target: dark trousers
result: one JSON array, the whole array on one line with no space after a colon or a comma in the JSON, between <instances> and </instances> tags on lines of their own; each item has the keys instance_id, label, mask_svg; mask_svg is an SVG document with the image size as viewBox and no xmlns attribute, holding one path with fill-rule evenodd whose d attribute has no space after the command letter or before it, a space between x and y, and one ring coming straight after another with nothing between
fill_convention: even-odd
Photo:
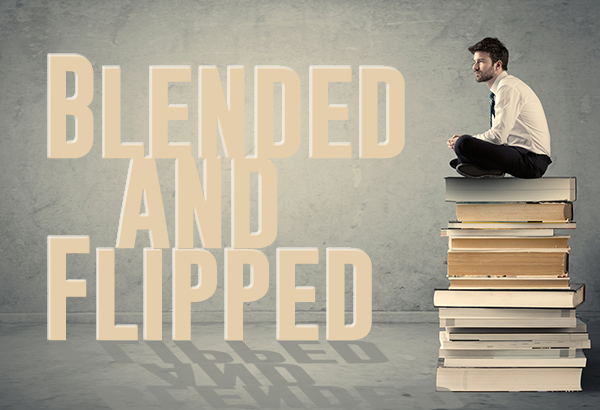
<instances>
[{"instance_id":1,"label":"dark trousers","mask_svg":"<svg viewBox=\"0 0 600 410\"><path fill-rule=\"evenodd\" d=\"M536 154L524 148L504 145L498 145L466 135L462 135L455 143L454 150L460 163L468 163L473 164L485 169L497 169L519 178L539 178L545 173L548 166L552 161L547 155Z\"/></svg>"}]
</instances>

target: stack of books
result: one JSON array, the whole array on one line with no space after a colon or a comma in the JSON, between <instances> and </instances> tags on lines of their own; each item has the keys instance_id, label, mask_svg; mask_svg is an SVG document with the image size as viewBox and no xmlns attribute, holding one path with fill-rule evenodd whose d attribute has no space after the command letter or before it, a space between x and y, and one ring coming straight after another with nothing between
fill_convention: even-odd
<instances>
[{"instance_id":1,"label":"stack of books","mask_svg":"<svg viewBox=\"0 0 600 410\"><path fill-rule=\"evenodd\" d=\"M556 230L575 229L572 204L576 197L576 178L545 178L529 180L512 178L484 179L446 178L446 200L456 202L457 221L452 221L441 233L449 239L447 274L450 282L448 289L437 289L434 294L434 305L439 308L440 328L440 347L437 371L437 390L445 391L581 391L581 375L587 361L581 349L591 348L586 325L576 317L576 308L584 301L585 285L570 283L568 235L556 235Z\"/></svg>"}]
</instances>

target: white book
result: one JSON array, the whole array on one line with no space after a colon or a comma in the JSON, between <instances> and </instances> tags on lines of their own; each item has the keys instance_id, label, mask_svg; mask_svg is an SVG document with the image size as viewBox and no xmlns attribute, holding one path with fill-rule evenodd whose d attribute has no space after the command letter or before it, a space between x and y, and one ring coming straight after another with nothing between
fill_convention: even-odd
<instances>
[{"instance_id":1,"label":"white book","mask_svg":"<svg viewBox=\"0 0 600 410\"><path fill-rule=\"evenodd\" d=\"M582 367L534 368L482 368L448 367L438 362L436 390L441 391L557 391L581 391L581 381Z\"/></svg>"},{"instance_id":2,"label":"white book","mask_svg":"<svg viewBox=\"0 0 600 410\"><path fill-rule=\"evenodd\" d=\"M589 339L573 340L565 340L561 338L554 339L512 340L450 340L447 334L442 331L439 338L441 349L464 350L518 350L541 349L563 349L567 348L574 349L587 349L591 348L591 343Z\"/></svg>"},{"instance_id":3,"label":"white book","mask_svg":"<svg viewBox=\"0 0 600 410\"><path fill-rule=\"evenodd\" d=\"M491 236L498 237L502 236L517 237L549 237L554 236L556 230L547 228L529 229L471 229L449 228L443 228L441 231L441 236L450 238L457 237L480 237Z\"/></svg>"},{"instance_id":4,"label":"white book","mask_svg":"<svg viewBox=\"0 0 600 410\"><path fill-rule=\"evenodd\" d=\"M570 247L565 248L467 248L449 249L448 253L511 253L567 253L570 251Z\"/></svg>"},{"instance_id":5,"label":"white book","mask_svg":"<svg viewBox=\"0 0 600 410\"><path fill-rule=\"evenodd\" d=\"M536 340L584 341L589 339L587 331L587 325L578 319L576 327L554 328L539 328L535 329L527 328L477 328L455 327L448 327L443 331L445 340L456 341L472 341L519 340L527 340L531 341Z\"/></svg>"},{"instance_id":6,"label":"white book","mask_svg":"<svg viewBox=\"0 0 600 410\"><path fill-rule=\"evenodd\" d=\"M550 327L573 327L577 325L576 309L521 309L517 308L513 309L503 308L439 308L440 327L506 327L510 328L517 327L543 328Z\"/></svg>"},{"instance_id":7,"label":"white book","mask_svg":"<svg viewBox=\"0 0 600 410\"><path fill-rule=\"evenodd\" d=\"M527 355L496 355L492 356L486 355L452 355L441 357L441 363L446 367L494 367L498 368L515 367L586 367L586 357L580 349L575 349L576 353L574 357L547 356L531 354ZM554 350L566 351L574 349L556 349Z\"/></svg>"},{"instance_id":8,"label":"white book","mask_svg":"<svg viewBox=\"0 0 600 410\"><path fill-rule=\"evenodd\" d=\"M530 289L436 289L434 292L434 306L439 307L509 307L532 308L575 308L584 302L585 288L584 284L572 284L570 288L566 289L546 289L542 290Z\"/></svg>"},{"instance_id":9,"label":"white book","mask_svg":"<svg viewBox=\"0 0 600 410\"><path fill-rule=\"evenodd\" d=\"M439 318L479 318L483 319L496 318L531 319L542 318L571 318L575 319L574 324L565 327L575 327L577 322L575 309L540 309L532 308L528 309L514 308L439 308Z\"/></svg>"},{"instance_id":10,"label":"white book","mask_svg":"<svg viewBox=\"0 0 600 410\"><path fill-rule=\"evenodd\" d=\"M491 349L485 350L463 350L439 349L439 358L446 358L475 357L475 356L488 358L503 357L522 357L526 358L531 357L562 358L574 358L581 349L572 349L566 348L564 349L550 349L504 350L495 350Z\"/></svg>"},{"instance_id":11,"label":"white book","mask_svg":"<svg viewBox=\"0 0 600 410\"><path fill-rule=\"evenodd\" d=\"M571 202L576 201L576 177L549 177L534 179L506 178L492 179L473 179L457 177L445 177L446 187L446 201L459 202L556 202L560 201Z\"/></svg>"},{"instance_id":12,"label":"white book","mask_svg":"<svg viewBox=\"0 0 600 410\"><path fill-rule=\"evenodd\" d=\"M440 318L439 323L440 327L489 327L508 328L519 327L540 328L573 326L576 322L576 318L558 318L553 318L474 318Z\"/></svg>"}]
</instances>

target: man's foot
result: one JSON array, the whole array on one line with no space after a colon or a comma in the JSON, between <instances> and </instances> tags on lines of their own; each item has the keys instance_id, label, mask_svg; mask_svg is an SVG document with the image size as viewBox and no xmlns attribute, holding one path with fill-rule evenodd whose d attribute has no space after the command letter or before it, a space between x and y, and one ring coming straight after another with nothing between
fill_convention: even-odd
<instances>
[{"instance_id":1,"label":"man's foot","mask_svg":"<svg viewBox=\"0 0 600 410\"><path fill-rule=\"evenodd\" d=\"M456 170L459 174L468 178L474 178L478 179L485 178L503 178L505 174L502 170L493 169L489 170L481 168L473 164L460 163L456 166Z\"/></svg>"},{"instance_id":2,"label":"man's foot","mask_svg":"<svg viewBox=\"0 0 600 410\"><path fill-rule=\"evenodd\" d=\"M455 158L453 159L449 162L449 164L453 169L457 169L456 168L459 163L459 162L458 158Z\"/></svg>"}]
</instances>

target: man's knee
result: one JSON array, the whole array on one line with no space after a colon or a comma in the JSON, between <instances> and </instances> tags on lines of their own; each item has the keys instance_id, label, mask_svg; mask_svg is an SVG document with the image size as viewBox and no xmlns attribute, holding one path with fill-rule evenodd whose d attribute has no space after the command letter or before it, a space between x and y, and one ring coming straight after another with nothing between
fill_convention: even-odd
<instances>
[{"instance_id":1,"label":"man's knee","mask_svg":"<svg viewBox=\"0 0 600 410\"><path fill-rule=\"evenodd\" d=\"M471 145L472 147L472 142L475 138L470 135L461 135L456 141L454 147L455 152L459 155L469 155L467 154L470 150Z\"/></svg>"}]
</instances>

